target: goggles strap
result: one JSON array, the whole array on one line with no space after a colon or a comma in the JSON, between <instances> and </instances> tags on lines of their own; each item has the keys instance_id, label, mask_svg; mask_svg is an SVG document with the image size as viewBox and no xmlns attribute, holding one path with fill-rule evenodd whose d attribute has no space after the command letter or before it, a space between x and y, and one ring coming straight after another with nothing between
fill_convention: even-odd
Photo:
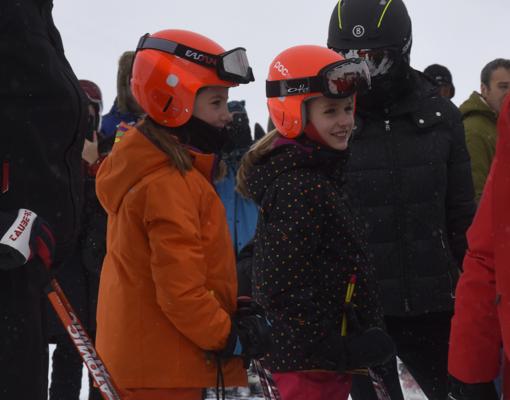
<instances>
[{"instance_id":1,"label":"goggles strap","mask_svg":"<svg viewBox=\"0 0 510 400\"><path fill-rule=\"evenodd\" d=\"M160 51L175 55L192 62L210 68L216 68L218 63L219 57L187 46L182 45L172 41L164 39L152 37L145 35L140 40L137 47L137 51L143 49L151 49Z\"/></svg>"},{"instance_id":2,"label":"goggles strap","mask_svg":"<svg viewBox=\"0 0 510 400\"><path fill-rule=\"evenodd\" d=\"M319 92L320 93L324 91L322 79L319 75L313 77L309 77L285 80L271 81L266 81L266 95L268 98L273 97L284 97L288 96Z\"/></svg>"}]
</instances>

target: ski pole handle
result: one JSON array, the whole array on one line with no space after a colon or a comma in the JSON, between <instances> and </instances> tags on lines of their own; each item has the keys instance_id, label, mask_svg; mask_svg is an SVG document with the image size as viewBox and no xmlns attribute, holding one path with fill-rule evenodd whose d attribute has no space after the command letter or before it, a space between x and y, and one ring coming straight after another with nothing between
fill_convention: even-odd
<instances>
[{"instance_id":1,"label":"ski pole handle","mask_svg":"<svg viewBox=\"0 0 510 400\"><path fill-rule=\"evenodd\" d=\"M346 305L350 304L353 295L356 282L356 275L353 274L351 277L347 287L345 302ZM345 311L344 311L342 319L341 332L341 336L346 336L347 334L347 316Z\"/></svg>"}]
</instances>

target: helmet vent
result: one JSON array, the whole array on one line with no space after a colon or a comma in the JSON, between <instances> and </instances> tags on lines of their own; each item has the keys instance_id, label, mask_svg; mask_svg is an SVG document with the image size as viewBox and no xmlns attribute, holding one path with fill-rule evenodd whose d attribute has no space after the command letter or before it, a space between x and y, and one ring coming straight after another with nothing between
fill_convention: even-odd
<instances>
[{"instance_id":1,"label":"helmet vent","mask_svg":"<svg viewBox=\"0 0 510 400\"><path fill-rule=\"evenodd\" d=\"M169 98L166 103L163 109L162 108L162 112L166 112L171 103L173 99L173 96L169 96Z\"/></svg>"}]
</instances>

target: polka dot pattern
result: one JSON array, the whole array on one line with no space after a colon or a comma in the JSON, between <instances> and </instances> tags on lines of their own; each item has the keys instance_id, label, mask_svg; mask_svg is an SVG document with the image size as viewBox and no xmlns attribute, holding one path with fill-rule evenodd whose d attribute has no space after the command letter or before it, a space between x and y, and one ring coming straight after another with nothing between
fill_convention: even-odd
<instances>
[{"instance_id":1,"label":"polka dot pattern","mask_svg":"<svg viewBox=\"0 0 510 400\"><path fill-rule=\"evenodd\" d=\"M366 245L360 223L353 215L343 192L343 169L349 153L326 150L310 142L305 145L297 143L277 147L253 169L248 180L248 188L253 198L260 205L260 215L254 242L253 277L253 291L255 299L265 308L272 323L274 347L264 360L272 371L292 371L318 368L310 358L309 349L332 330L340 331L343 304L349 279L354 274L358 277L353 299L360 322L364 327L382 325L382 313L373 269L370 265L365 254Z\"/></svg>"}]
</instances>

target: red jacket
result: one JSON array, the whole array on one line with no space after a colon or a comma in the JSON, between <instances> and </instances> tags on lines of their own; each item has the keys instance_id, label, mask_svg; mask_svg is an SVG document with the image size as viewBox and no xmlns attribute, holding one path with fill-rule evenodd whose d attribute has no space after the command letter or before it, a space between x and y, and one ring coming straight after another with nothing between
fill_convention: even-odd
<instances>
[{"instance_id":1,"label":"red jacket","mask_svg":"<svg viewBox=\"0 0 510 400\"><path fill-rule=\"evenodd\" d=\"M510 96L506 97L498 123L499 136L494 160L475 219L468 232L469 247L464 260L464 271L458 284L456 294L455 314L452 323L449 357L449 372L458 379L467 383L489 382L498 375L500 368L500 349L502 343L506 356L506 360L510 359ZM507 372L504 383L510 382L510 371ZM505 393L510 396L510 385L505 385Z\"/></svg>"}]
</instances>

